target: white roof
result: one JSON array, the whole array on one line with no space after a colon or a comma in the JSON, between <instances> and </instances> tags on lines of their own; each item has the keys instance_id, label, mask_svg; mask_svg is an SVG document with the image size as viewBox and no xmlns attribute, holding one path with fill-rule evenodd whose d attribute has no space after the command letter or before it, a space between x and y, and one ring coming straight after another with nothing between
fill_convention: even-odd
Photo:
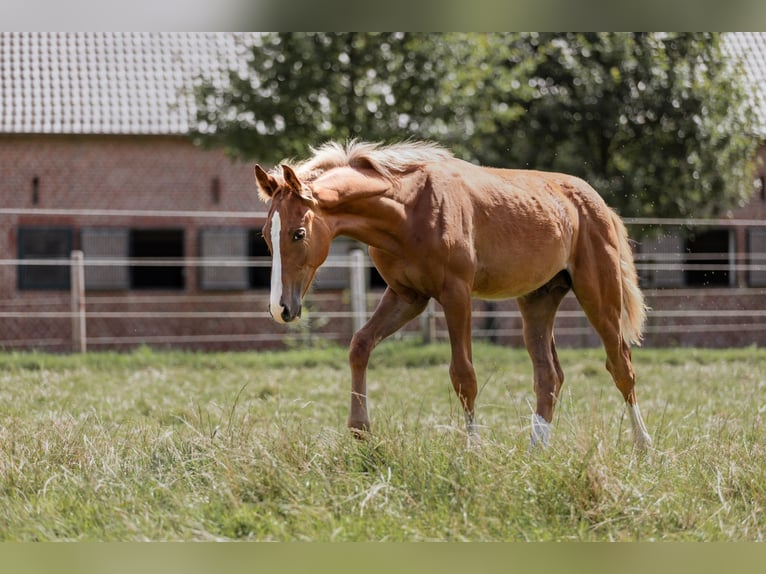
<instances>
[{"instance_id":1,"label":"white roof","mask_svg":"<svg viewBox=\"0 0 766 574\"><path fill-rule=\"evenodd\" d=\"M192 126L196 109L191 89L196 78L202 76L215 81L224 81L227 68L246 68L248 49L256 35L228 33L4 33L0 34L0 133L75 134L187 134Z\"/></svg>"},{"instance_id":2,"label":"white roof","mask_svg":"<svg viewBox=\"0 0 766 574\"><path fill-rule=\"evenodd\" d=\"M766 136L766 71L766 32L732 32L723 34L723 47L726 53L733 58L742 62L746 84L752 96L757 118L757 125L753 126L753 132L761 136Z\"/></svg>"},{"instance_id":3,"label":"white roof","mask_svg":"<svg viewBox=\"0 0 766 574\"><path fill-rule=\"evenodd\" d=\"M226 70L239 68L245 74L249 52L257 33L24 33L0 32L0 133L76 134L187 134L194 123L196 108L192 92L195 80L201 76L216 82L225 82ZM729 55L742 61L758 115L758 124L753 131L766 136L766 99L763 94L766 83L766 33L738 32L724 34L724 48Z\"/></svg>"}]
</instances>

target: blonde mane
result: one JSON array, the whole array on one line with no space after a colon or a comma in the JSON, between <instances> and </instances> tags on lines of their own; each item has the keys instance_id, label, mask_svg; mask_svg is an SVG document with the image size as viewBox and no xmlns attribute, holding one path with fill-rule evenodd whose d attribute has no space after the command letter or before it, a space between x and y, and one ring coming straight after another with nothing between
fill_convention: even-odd
<instances>
[{"instance_id":1,"label":"blonde mane","mask_svg":"<svg viewBox=\"0 0 766 574\"><path fill-rule=\"evenodd\" d=\"M372 169L382 176L389 178L395 173L407 171L411 167L434 161L450 159L454 157L448 150L432 142L410 141L385 146L380 143L364 142L353 139L342 145L336 142L328 142L317 148L311 148L313 157L292 166L302 181L313 181L323 173L333 168L346 166Z\"/></svg>"}]
</instances>

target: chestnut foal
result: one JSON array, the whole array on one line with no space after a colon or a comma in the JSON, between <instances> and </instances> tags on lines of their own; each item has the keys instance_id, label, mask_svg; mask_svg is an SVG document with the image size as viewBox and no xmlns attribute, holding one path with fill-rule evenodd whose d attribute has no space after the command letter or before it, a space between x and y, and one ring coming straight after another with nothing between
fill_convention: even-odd
<instances>
[{"instance_id":1,"label":"chestnut foal","mask_svg":"<svg viewBox=\"0 0 766 574\"><path fill-rule=\"evenodd\" d=\"M370 320L354 335L349 349L352 385L349 427L357 432L370 430L365 373L371 352L377 344L420 314L431 297L442 305L451 343L450 377L465 414L469 441L479 435L474 411L477 386L471 351L471 300L517 298L523 320L525 344L533 364L537 407L532 419L531 444L548 444L554 407L564 380L552 334L556 310L571 288L603 343L607 356L606 367L627 404L636 446L643 447L651 443L637 403L630 345L639 344L646 312L624 224L587 183L571 175L480 167L455 158L449 151L430 143L410 142L390 146L352 141L344 145L325 143L307 161L266 172L256 164L255 175L262 199L271 204L263 234L273 256L270 311L275 320L286 324L300 317L302 301L318 268L327 259L332 239L342 234L369 245L369 255L388 286Z\"/></svg>"}]
</instances>

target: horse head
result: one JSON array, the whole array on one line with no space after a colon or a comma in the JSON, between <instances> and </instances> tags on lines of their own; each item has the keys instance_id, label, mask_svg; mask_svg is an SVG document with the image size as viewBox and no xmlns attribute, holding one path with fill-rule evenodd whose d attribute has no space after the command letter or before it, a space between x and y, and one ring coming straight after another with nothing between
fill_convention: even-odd
<instances>
[{"instance_id":1,"label":"horse head","mask_svg":"<svg viewBox=\"0 0 766 574\"><path fill-rule=\"evenodd\" d=\"M318 215L316 201L309 186L300 180L288 165L281 165L282 174L268 173L256 164L255 175L261 198L271 203L267 220L263 230L263 236L272 255L270 305L269 309L272 316L277 322L288 323L300 318L303 298L308 290L318 268L326 259L329 253L332 237L329 229Z\"/></svg>"}]
</instances>

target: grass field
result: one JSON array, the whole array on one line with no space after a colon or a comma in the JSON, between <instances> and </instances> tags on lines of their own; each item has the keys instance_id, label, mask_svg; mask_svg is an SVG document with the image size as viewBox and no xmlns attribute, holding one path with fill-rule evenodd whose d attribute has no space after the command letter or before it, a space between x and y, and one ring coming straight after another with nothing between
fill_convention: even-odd
<instances>
[{"instance_id":1,"label":"grass field","mask_svg":"<svg viewBox=\"0 0 766 574\"><path fill-rule=\"evenodd\" d=\"M620 395L604 370L601 350L559 352L567 379L554 421L551 449L527 452L532 399L531 365L524 351L476 344L475 363L481 386L477 417L484 430L481 449L466 451L462 414L447 378L448 346L422 346L395 342L382 345L374 354L368 381L374 432L367 442L357 442L345 431L349 387L345 348L238 354L159 353L143 349L127 354L96 353L83 356L0 353L0 540L321 540L328 541L395 540L764 540L766 536L766 351L754 348L735 350L635 350L639 401L655 445L645 457L633 454L629 423Z\"/></svg>"}]
</instances>

